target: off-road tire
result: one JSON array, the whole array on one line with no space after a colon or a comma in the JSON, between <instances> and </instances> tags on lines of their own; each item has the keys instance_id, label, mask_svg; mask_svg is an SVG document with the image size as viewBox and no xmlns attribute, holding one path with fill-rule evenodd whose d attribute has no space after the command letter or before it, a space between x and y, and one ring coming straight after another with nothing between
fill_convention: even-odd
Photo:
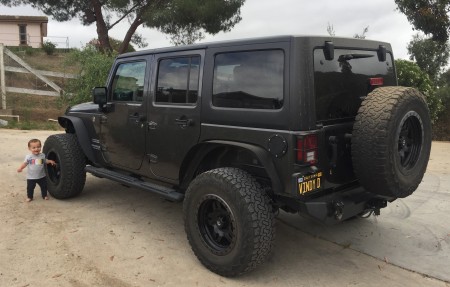
<instances>
[{"instance_id":1,"label":"off-road tire","mask_svg":"<svg viewBox=\"0 0 450 287\"><path fill-rule=\"evenodd\" d=\"M264 261L271 251L274 238L274 212L268 196L258 182L249 174L241 169L233 168L218 168L201 174L193 180L186 193L183 208L185 227L188 240L194 253L205 267L220 275L230 277L239 275L252 270Z\"/></svg>"},{"instance_id":2,"label":"off-road tire","mask_svg":"<svg viewBox=\"0 0 450 287\"><path fill-rule=\"evenodd\" d=\"M373 193L389 197L402 198L410 195L416 190L422 179L428 163L431 146L431 124L428 108L424 96L414 88L398 87L382 87L371 92L363 101L356 118L353 129L352 140L352 158L355 174L364 188Z\"/></svg>"},{"instance_id":3,"label":"off-road tire","mask_svg":"<svg viewBox=\"0 0 450 287\"><path fill-rule=\"evenodd\" d=\"M86 178L86 174L85 170L86 162L84 154L79 144L75 134L57 134L47 138L44 145L43 152L46 154L47 158L53 160L57 163L56 166L47 165L46 173L47 177L48 191L54 198L61 199L70 198L79 195L82 191L84 187Z\"/></svg>"}]
</instances>

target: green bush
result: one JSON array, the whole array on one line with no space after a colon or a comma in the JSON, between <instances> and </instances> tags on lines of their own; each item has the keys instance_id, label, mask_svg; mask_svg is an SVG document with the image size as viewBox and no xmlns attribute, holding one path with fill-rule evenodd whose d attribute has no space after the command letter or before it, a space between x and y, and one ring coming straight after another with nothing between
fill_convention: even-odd
<instances>
[{"instance_id":1,"label":"green bush","mask_svg":"<svg viewBox=\"0 0 450 287\"><path fill-rule=\"evenodd\" d=\"M412 87L416 88L426 96L427 103L430 111L430 115L433 122L437 120L439 113L444 109L440 95L436 91L436 89L433 82L428 75L428 74L421 70L419 66L415 63L410 61L404 60L396 60L395 62L398 80L398 84L401 86Z\"/></svg>"},{"instance_id":2,"label":"green bush","mask_svg":"<svg viewBox=\"0 0 450 287\"><path fill-rule=\"evenodd\" d=\"M71 65L76 63L80 68L77 79L71 80L69 83L63 98L68 104L72 105L92 101L91 92L94 87L99 86L105 86L109 71L115 58L115 54L110 55L99 52L95 47L88 46L80 50L72 51L68 56L66 64Z\"/></svg>"},{"instance_id":3,"label":"green bush","mask_svg":"<svg viewBox=\"0 0 450 287\"><path fill-rule=\"evenodd\" d=\"M24 50L26 55L30 56L34 55L35 51L33 48L34 47L28 46L26 46Z\"/></svg>"},{"instance_id":4,"label":"green bush","mask_svg":"<svg viewBox=\"0 0 450 287\"><path fill-rule=\"evenodd\" d=\"M42 44L42 48L47 55L53 55L56 50L56 45L53 43L49 41L47 41Z\"/></svg>"}]
</instances>

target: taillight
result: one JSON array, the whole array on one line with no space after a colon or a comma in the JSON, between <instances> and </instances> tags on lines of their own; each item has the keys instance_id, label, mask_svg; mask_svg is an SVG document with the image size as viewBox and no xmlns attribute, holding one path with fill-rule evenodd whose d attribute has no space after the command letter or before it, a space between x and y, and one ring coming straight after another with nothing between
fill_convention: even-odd
<instances>
[{"instance_id":1,"label":"taillight","mask_svg":"<svg viewBox=\"0 0 450 287\"><path fill-rule=\"evenodd\" d=\"M384 83L384 79L382 78L371 78L369 79L370 85L371 86L382 86Z\"/></svg>"},{"instance_id":2,"label":"taillight","mask_svg":"<svg viewBox=\"0 0 450 287\"><path fill-rule=\"evenodd\" d=\"M315 134L311 134L303 136L297 138L296 151L296 157L297 163L302 164L316 164L318 160L318 142L317 135Z\"/></svg>"}]
</instances>

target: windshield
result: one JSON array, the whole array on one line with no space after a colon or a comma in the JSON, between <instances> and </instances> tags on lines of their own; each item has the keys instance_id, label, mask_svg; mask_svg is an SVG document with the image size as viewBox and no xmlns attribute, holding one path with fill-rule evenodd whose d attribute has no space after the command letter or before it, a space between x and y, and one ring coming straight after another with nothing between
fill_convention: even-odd
<instances>
[{"instance_id":1,"label":"windshield","mask_svg":"<svg viewBox=\"0 0 450 287\"><path fill-rule=\"evenodd\" d=\"M396 85L396 81L392 57L388 52L385 62L380 62L376 51L341 49L335 49L334 60L326 60L322 49L316 49L314 52L314 71L316 106L316 113L317 121L325 123L339 119L350 119L356 116L358 110L363 98L374 88L369 85L370 78L383 78L384 86L391 86Z\"/></svg>"}]
</instances>

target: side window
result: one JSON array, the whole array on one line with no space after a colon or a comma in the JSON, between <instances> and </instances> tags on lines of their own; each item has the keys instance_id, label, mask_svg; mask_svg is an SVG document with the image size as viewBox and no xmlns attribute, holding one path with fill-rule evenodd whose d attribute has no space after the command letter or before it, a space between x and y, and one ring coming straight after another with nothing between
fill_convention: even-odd
<instances>
[{"instance_id":1,"label":"side window","mask_svg":"<svg viewBox=\"0 0 450 287\"><path fill-rule=\"evenodd\" d=\"M139 102L143 101L143 97L144 85L146 66L146 62L142 61L140 62L135 62L123 63L119 65L114 76L112 86L112 101L127 102L135 101Z\"/></svg>"},{"instance_id":2,"label":"side window","mask_svg":"<svg viewBox=\"0 0 450 287\"><path fill-rule=\"evenodd\" d=\"M199 74L200 56L191 56L189 57L184 57L163 59L159 61L157 85L155 103L192 104L197 103L199 82Z\"/></svg>"},{"instance_id":3,"label":"side window","mask_svg":"<svg viewBox=\"0 0 450 287\"><path fill-rule=\"evenodd\" d=\"M266 50L262 51L253 51L226 53L216 55L214 66L213 94L212 99L213 105L219 107L239 108L262 109L279 109L283 106L284 82L284 52L281 50Z\"/></svg>"}]
</instances>

